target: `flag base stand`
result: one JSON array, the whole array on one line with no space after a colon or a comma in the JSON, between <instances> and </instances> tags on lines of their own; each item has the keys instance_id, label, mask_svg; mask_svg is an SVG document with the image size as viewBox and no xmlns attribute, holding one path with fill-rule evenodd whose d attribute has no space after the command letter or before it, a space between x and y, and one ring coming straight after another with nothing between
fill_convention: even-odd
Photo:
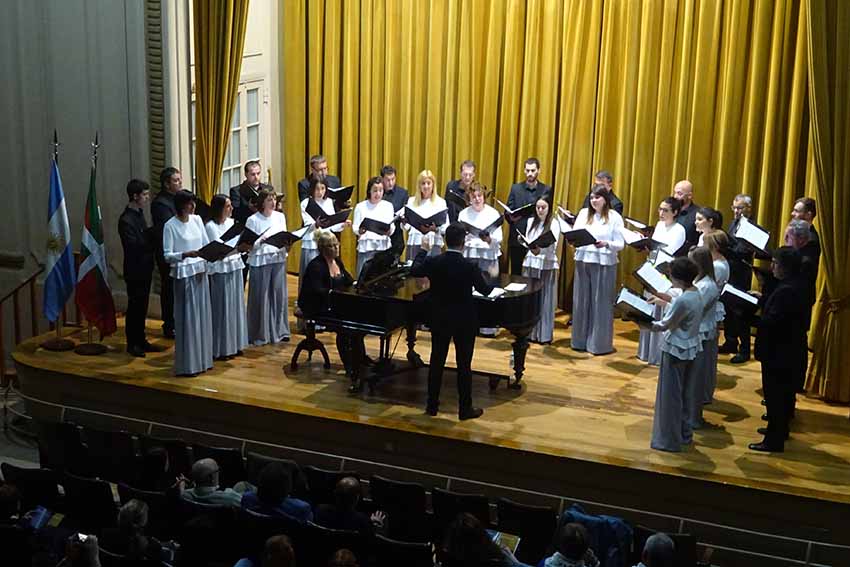
<instances>
[{"instance_id":1,"label":"flag base stand","mask_svg":"<svg viewBox=\"0 0 850 567\"><path fill-rule=\"evenodd\" d=\"M101 355L107 352L108 348L104 345L99 343L82 343L74 349L74 352L79 355L88 356L94 356Z\"/></svg>"},{"instance_id":2,"label":"flag base stand","mask_svg":"<svg viewBox=\"0 0 850 567\"><path fill-rule=\"evenodd\" d=\"M74 349L75 345L75 342L69 339L58 337L54 337L41 343L40 346L45 349L51 351L66 351Z\"/></svg>"}]
</instances>

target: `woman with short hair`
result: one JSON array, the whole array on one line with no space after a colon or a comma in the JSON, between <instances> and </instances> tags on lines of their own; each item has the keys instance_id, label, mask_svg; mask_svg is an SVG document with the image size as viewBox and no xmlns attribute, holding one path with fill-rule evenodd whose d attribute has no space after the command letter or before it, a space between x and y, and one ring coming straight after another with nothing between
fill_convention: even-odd
<instances>
[{"instance_id":1,"label":"woman with short hair","mask_svg":"<svg viewBox=\"0 0 850 567\"><path fill-rule=\"evenodd\" d=\"M384 187L382 177L372 177L367 184L367 198L355 206L352 228L357 238L357 256L356 273L358 278L364 265L379 252L389 249L391 244L390 237L393 233L395 228L395 213L391 202L383 200ZM371 219L390 225L385 234L368 230L362 224L365 219Z\"/></svg>"}]
</instances>

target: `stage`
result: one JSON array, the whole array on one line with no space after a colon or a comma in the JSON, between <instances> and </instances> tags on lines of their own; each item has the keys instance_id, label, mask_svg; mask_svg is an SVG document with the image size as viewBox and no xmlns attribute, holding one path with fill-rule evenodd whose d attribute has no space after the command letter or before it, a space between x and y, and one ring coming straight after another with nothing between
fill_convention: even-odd
<instances>
[{"instance_id":1,"label":"stage","mask_svg":"<svg viewBox=\"0 0 850 567\"><path fill-rule=\"evenodd\" d=\"M760 364L731 365L722 355L715 402L704 409L710 427L696 432L694 446L678 455L649 449L657 371L636 359L637 326L616 320L614 353L600 358L570 350L565 314L558 314L554 344L530 346L521 391L508 389L503 382L492 392L485 377L473 379L473 400L486 411L481 419L459 422L453 374L445 376L440 416L433 418L424 414L426 369L400 373L380 382L374 395L351 395L330 334L318 334L331 355L332 369L323 369L318 351L309 364L303 354L298 372L289 371L289 359L301 335L293 335L292 342L247 349L244 356L216 364L214 369L193 379L172 377L173 349L135 359L124 352L123 329L105 341L110 352L94 357L44 351L38 346L43 336L22 343L14 354L23 393L32 399L28 408L35 416L95 423L112 420L127 429L161 434L224 435L229 446L238 441L283 446L303 452L295 458L328 465L324 454L397 467L408 478L454 478L453 489L463 491L463 479L536 494L542 502L549 495L578 498L622 507L703 520L780 533L790 526L776 526L793 505L796 537L846 543L846 520L850 498L850 427L846 408L800 396L791 435L784 454L766 454L749 451L746 444L760 439ZM511 349L504 330L497 338L477 340L473 369L508 374ZM149 321L149 337L157 344L170 347L172 343L161 338L157 321ZM427 361L430 335L420 331L416 349ZM405 366L406 347L403 337L396 345L396 365ZM377 352L377 341L369 338L366 349ZM73 337L79 341L85 334L78 329Z\"/></svg>"}]
</instances>

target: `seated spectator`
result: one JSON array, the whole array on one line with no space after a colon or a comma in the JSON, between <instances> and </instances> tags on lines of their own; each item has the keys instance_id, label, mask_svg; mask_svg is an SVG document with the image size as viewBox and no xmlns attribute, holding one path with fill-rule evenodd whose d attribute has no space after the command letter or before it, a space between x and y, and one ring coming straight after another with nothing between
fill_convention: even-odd
<instances>
[{"instance_id":1,"label":"seated spectator","mask_svg":"<svg viewBox=\"0 0 850 567\"><path fill-rule=\"evenodd\" d=\"M170 462L168 453L166 449L162 447L152 447L143 455L141 468L138 479L135 485L136 488L147 491L164 492L178 494L186 479L181 475L177 477L169 475Z\"/></svg>"},{"instance_id":2,"label":"seated spectator","mask_svg":"<svg viewBox=\"0 0 850 567\"><path fill-rule=\"evenodd\" d=\"M441 554L443 567L526 567L524 563L519 562L510 551L495 543L476 517L468 513L460 513L451 523L448 527L442 545Z\"/></svg>"},{"instance_id":3,"label":"seated spectator","mask_svg":"<svg viewBox=\"0 0 850 567\"><path fill-rule=\"evenodd\" d=\"M183 491L181 496L187 500L204 504L239 507L242 499L242 493L230 488L219 489L219 467L215 460L206 457L195 462L192 467L191 474L194 487Z\"/></svg>"},{"instance_id":4,"label":"seated spectator","mask_svg":"<svg viewBox=\"0 0 850 567\"><path fill-rule=\"evenodd\" d=\"M0 486L0 525L17 525L20 517L20 512L21 502L20 493L14 485L10 484L4 484Z\"/></svg>"},{"instance_id":5,"label":"seated spectator","mask_svg":"<svg viewBox=\"0 0 850 567\"><path fill-rule=\"evenodd\" d=\"M98 539L95 535L77 534L71 535L67 540L65 551L65 556L57 565L57 567L100 567Z\"/></svg>"},{"instance_id":6,"label":"seated spectator","mask_svg":"<svg viewBox=\"0 0 850 567\"><path fill-rule=\"evenodd\" d=\"M596 567L600 564L590 547L590 537L585 527L577 523L566 523L559 531L557 542L557 551L551 556L542 561L541 565L545 567Z\"/></svg>"},{"instance_id":7,"label":"seated spectator","mask_svg":"<svg viewBox=\"0 0 850 567\"><path fill-rule=\"evenodd\" d=\"M153 537L146 536L144 532L148 522L148 505L141 500L131 499L120 508L118 515L117 527L105 529L101 538L100 545L108 551L135 559L149 559L159 561L169 561L173 559L174 553L174 544L163 544Z\"/></svg>"},{"instance_id":8,"label":"seated spectator","mask_svg":"<svg viewBox=\"0 0 850 567\"><path fill-rule=\"evenodd\" d=\"M675 563L675 547L674 543L670 537L663 533L656 533L649 537L644 546L641 557L641 562L635 567L672 567Z\"/></svg>"},{"instance_id":9,"label":"seated spectator","mask_svg":"<svg viewBox=\"0 0 850 567\"><path fill-rule=\"evenodd\" d=\"M353 552L347 549L339 549L331 557L328 563L328 567L360 567L357 559Z\"/></svg>"},{"instance_id":10,"label":"seated spectator","mask_svg":"<svg viewBox=\"0 0 850 567\"><path fill-rule=\"evenodd\" d=\"M285 535L277 535L269 538L265 543L262 562L259 566L249 559L242 559L233 566L236 567L295 567L295 554L289 537Z\"/></svg>"},{"instance_id":11,"label":"seated spectator","mask_svg":"<svg viewBox=\"0 0 850 567\"><path fill-rule=\"evenodd\" d=\"M342 530L357 531L365 535L373 535L376 527L383 527L386 516L382 511L376 511L371 518L356 509L362 493L360 483L355 477L344 477L337 482L334 492L335 504L325 504L320 506L316 512L315 523L328 528Z\"/></svg>"},{"instance_id":12,"label":"seated spectator","mask_svg":"<svg viewBox=\"0 0 850 567\"><path fill-rule=\"evenodd\" d=\"M284 464L280 462L270 462L259 472L256 491L251 490L245 493L241 501L241 508L273 516L287 516L302 522L313 521L313 516L310 504L302 500L288 496L292 488L292 481L291 474Z\"/></svg>"}]
</instances>

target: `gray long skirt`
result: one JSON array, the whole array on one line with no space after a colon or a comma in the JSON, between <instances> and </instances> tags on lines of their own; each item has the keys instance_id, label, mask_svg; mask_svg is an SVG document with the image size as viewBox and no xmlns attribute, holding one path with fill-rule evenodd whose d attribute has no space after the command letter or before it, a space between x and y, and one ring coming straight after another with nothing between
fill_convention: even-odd
<instances>
[{"instance_id":1,"label":"gray long skirt","mask_svg":"<svg viewBox=\"0 0 850 567\"><path fill-rule=\"evenodd\" d=\"M543 285L540 297L540 319L529 335L529 340L541 343L551 343L553 339L554 321L557 302L557 292L558 270L532 270L527 267L523 267L522 275L526 277L538 277Z\"/></svg>"},{"instance_id":2,"label":"gray long skirt","mask_svg":"<svg viewBox=\"0 0 850 567\"><path fill-rule=\"evenodd\" d=\"M356 270L357 278L359 278L360 273L363 266L366 262L374 257L379 251L373 250L374 251L360 252L357 253Z\"/></svg>"},{"instance_id":3,"label":"gray long skirt","mask_svg":"<svg viewBox=\"0 0 850 567\"><path fill-rule=\"evenodd\" d=\"M422 247L419 245L407 245L406 250L406 256L407 260L411 261L415 259ZM427 255L428 257L432 257L440 255L442 251L442 248L437 246L432 246Z\"/></svg>"},{"instance_id":4,"label":"gray long skirt","mask_svg":"<svg viewBox=\"0 0 850 567\"><path fill-rule=\"evenodd\" d=\"M617 269L617 265L605 266L593 263L575 262L571 347L576 350L585 350L595 355L607 354L613 351L613 310Z\"/></svg>"},{"instance_id":5,"label":"gray long skirt","mask_svg":"<svg viewBox=\"0 0 850 567\"><path fill-rule=\"evenodd\" d=\"M211 294L213 353L214 358L234 355L248 345L247 323L245 306L242 269L226 273L217 273L209 276L209 282Z\"/></svg>"},{"instance_id":6,"label":"gray long skirt","mask_svg":"<svg viewBox=\"0 0 850 567\"><path fill-rule=\"evenodd\" d=\"M291 336L288 318L288 296L285 263L275 263L257 267L251 265L249 275L249 285L247 313L248 317L248 341L255 346L271 343L276 343Z\"/></svg>"},{"instance_id":7,"label":"gray long skirt","mask_svg":"<svg viewBox=\"0 0 850 567\"><path fill-rule=\"evenodd\" d=\"M716 338L702 341L702 352L698 354L695 364L695 375L701 387L695 392L695 399L698 405L708 404L712 403L716 387L717 377L718 341Z\"/></svg>"},{"instance_id":8,"label":"gray long skirt","mask_svg":"<svg viewBox=\"0 0 850 567\"><path fill-rule=\"evenodd\" d=\"M677 452L681 451L683 446L692 442L691 418L695 401L693 398L694 390L690 383L693 378L693 362L679 359L666 352L662 352L656 396L651 444L651 448L664 451Z\"/></svg>"},{"instance_id":9,"label":"gray long skirt","mask_svg":"<svg viewBox=\"0 0 850 567\"><path fill-rule=\"evenodd\" d=\"M208 278L205 271L187 278L173 279L174 293L175 338L174 375L197 374L213 367L212 331L212 319Z\"/></svg>"},{"instance_id":10,"label":"gray long skirt","mask_svg":"<svg viewBox=\"0 0 850 567\"><path fill-rule=\"evenodd\" d=\"M646 330L641 327L639 334L639 340L637 354L637 358L653 366L659 366L661 361L661 344L663 340L663 336L661 332L657 332ZM653 319L660 320L663 316L664 306L656 305L653 314Z\"/></svg>"},{"instance_id":11,"label":"gray long skirt","mask_svg":"<svg viewBox=\"0 0 850 567\"><path fill-rule=\"evenodd\" d=\"M478 266L485 275L485 279L492 270L498 271L499 259L468 258L469 261ZM498 331L498 327L480 327L479 333L486 336L492 336L496 335Z\"/></svg>"}]
</instances>

